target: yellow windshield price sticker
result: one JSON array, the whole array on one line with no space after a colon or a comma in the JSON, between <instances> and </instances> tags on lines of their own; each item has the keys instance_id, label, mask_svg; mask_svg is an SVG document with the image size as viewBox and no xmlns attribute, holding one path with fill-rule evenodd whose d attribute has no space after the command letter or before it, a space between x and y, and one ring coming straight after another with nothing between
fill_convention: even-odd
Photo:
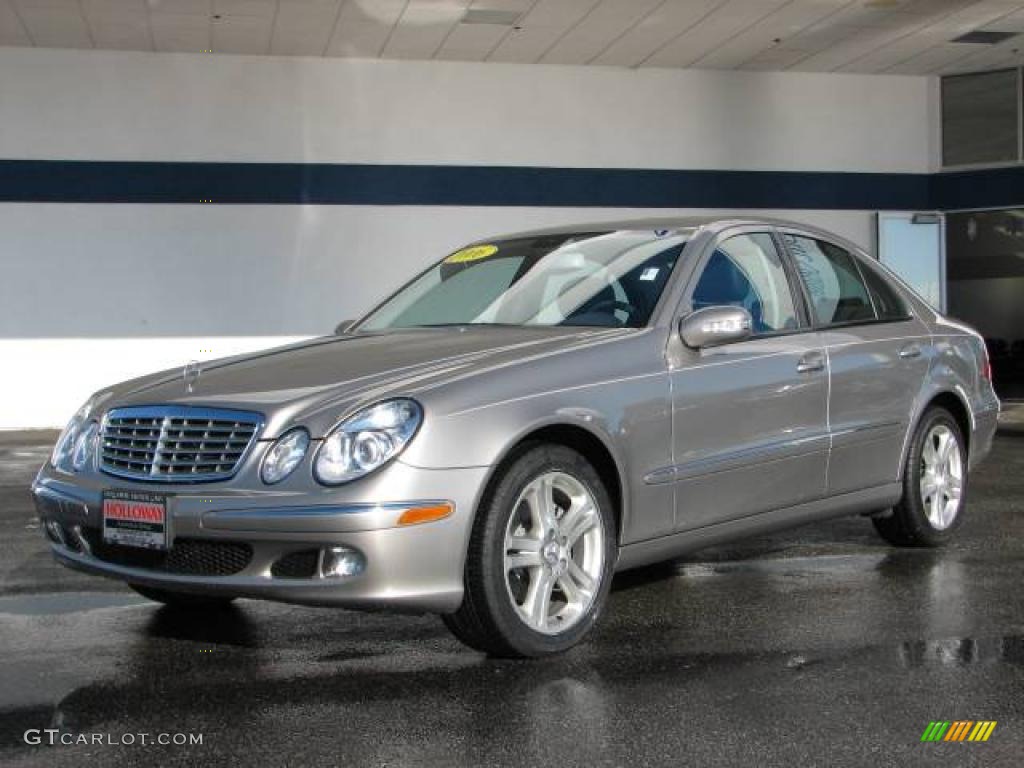
<instances>
[{"instance_id":1,"label":"yellow windshield price sticker","mask_svg":"<svg viewBox=\"0 0 1024 768\"><path fill-rule=\"evenodd\" d=\"M480 245L465 248L452 254L445 259L445 263L451 264L472 262L486 258L493 255L499 250L497 246L493 245Z\"/></svg>"}]
</instances>

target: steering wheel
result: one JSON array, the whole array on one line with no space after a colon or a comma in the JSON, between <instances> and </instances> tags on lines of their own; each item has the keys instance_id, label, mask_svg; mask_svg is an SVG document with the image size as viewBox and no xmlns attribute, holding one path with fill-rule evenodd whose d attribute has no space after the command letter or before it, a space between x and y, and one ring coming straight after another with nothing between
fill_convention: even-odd
<instances>
[{"instance_id":1,"label":"steering wheel","mask_svg":"<svg viewBox=\"0 0 1024 768\"><path fill-rule=\"evenodd\" d=\"M628 316L623 325L634 315L638 313L638 309L635 305L616 299L605 299L588 308L588 314L601 312L609 308L613 314L617 310L624 311Z\"/></svg>"}]
</instances>

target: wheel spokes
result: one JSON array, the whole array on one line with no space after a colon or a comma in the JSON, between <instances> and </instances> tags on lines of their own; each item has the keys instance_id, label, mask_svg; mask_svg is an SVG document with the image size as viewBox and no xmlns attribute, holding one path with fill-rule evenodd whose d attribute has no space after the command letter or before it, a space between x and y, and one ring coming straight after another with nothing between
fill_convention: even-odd
<instances>
[{"instance_id":1,"label":"wheel spokes","mask_svg":"<svg viewBox=\"0 0 1024 768\"><path fill-rule=\"evenodd\" d=\"M938 484L933 474L928 473L921 479L921 496L923 501L927 503L936 493L938 489Z\"/></svg>"},{"instance_id":2,"label":"wheel spokes","mask_svg":"<svg viewBox=\"0 0 1024 768\"><path fill-rule=\"evenodd\" d=\"M570 560L567 572L576 584L584 591L589 594L593 592L596 586L596 581L573 560Z\"/></svg>"},{"instance_id":3,"label":"wheel spokes","mask_svg":"<svg viewBox=\"0 0 1024 768\"><path fill-rule=\"evenodd\" d=\"M575 499L572 506L559 522L560 533L569 548L573 547L582 536L598 524L598 512L588 498L578 503Z\"/></svg>"},{"instance_id":4,"label":"wheel spokes","mask_svg":"<svg viewBox=\"0 0 1024 768\"><path fill-rule=\"evenodd\" d=\"M958 513L963 492L963 463L957 437L947 426L940 424L934 426L927 435L921 453L923 466L920 482L921 501L929 521L935 528L941 530L949 527Z\"/></svg>"},{"instance_id":5,"label":"wheel spokes","mask_svg":"<svg viewBox=\"0 0 1024 768\"><path fill-rule=\"evenodd\" d=\"M514 536L507 539L506 545L505 564L506 572L523 568L538 568L542 565L541 550L542 543L541 539L527 536Z\"/></svg>"},{"instance_id":6,"label":"wheel spokes","mask_svg":"<svg viewBox=\"0 0 1024 768\"><path fill-rule=\"evenodd\" d=\"M937 455L937 462L939 466L944 467L948 466L950 456L954 443L948 431L942 431L938 437L938 443L936 451Z\"/></svg>"},{"instance_id":7,"label":"wheel spokes","mask_svg":"<svg viewBox=\"0 0 1024 768\"><path fill-rule=\"evenodd\" d=\"M934 431L926 437L921 455L926 467L933 470L937 464L936 443Z\"/></svg>"},{"instance_id":8,"label":"wheel spokes","mask_svg":"<svg viewBox=\"0 0 1024 768\"><path fill-rule=\"evenodd\" d=\"M555 579L547 569L538 569L531 576L531 581L522 607L534 627L541 630L546 630L548 621L552 594L555 584Z\"/></svg>"},{"instance_id":9,"label":"wheel spokes","mask_svg":"<svg viewBox=\"0 0 1024 768\"><path fill-rule=\"evenodd\" d=\"M556 634L569 628L584 615L597 595L605 563L604 527L600 511L587 487L569 473L552 471L536 477L525 485L506 524L503 552L506 588L514 608L526 625L544 634Z\"/></svg>"}]
</instances>

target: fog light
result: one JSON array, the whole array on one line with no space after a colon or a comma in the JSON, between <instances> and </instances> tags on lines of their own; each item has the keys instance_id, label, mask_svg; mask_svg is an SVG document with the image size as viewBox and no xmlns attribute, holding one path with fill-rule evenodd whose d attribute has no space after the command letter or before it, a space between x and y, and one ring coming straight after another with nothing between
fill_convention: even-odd
<instances>
[{"instance_id":1,"label":"fog light","mask_svg":"<svg viewBox=\"0 0 1024 768\"><path fill-rule=\"evenodd\" d=\"M63 526L55 520L51 519L48 519L45 524L46 531L50 539L54 542L62 545L66 545Z\"/></svg>"},{"instance_id":2,"label":"fog light","mask_svg":"<svg viewBox=\"0 0 1024 768\"><path fill-rule=\"evenodd\" d=\"M322 550L321 574L324 578L339 577L348 577L360 574L365 568L365 558L361 552L345 547L331 547Z\"/></svg>"}]
</instances>

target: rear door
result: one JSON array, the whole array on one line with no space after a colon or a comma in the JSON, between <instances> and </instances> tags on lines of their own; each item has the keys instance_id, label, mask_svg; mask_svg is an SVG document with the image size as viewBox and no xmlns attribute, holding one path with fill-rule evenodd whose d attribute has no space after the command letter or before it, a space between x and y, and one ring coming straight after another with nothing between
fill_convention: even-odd
<instances>
[{"instance_id":1,"label":"rear door","mask_svg":"<svg viewBox=\"0 0 1024 768\"><path fill-rule=\"evenodd\" d=\"M929 366L930 337L925 323L911 314L910 308L880 270L866 258L826 239L795 231L783 231L782 239L796 266L828 358L830 382L829 413L830 452L827 481L829 496L897 482L904 440Z\"/></svg>"},{"instance_id":2,"label":"rear door","mask_svg":"<svg viewBox=\"0 0 1024 768\"><path fill-rule=\"evenodd\" d=\"M671 373L673 405L673 469L664 476L676 482L676 530L687 530L732 520L819 498L824 494L828 439L826 423L827 376L824 352L809 325L796 280L771 232L756 228L723 232L705 251L683 299L678 316L708 306L742 306L751 313L754 333L748 340L700 350L683 349L679 363Z\"/></svg>"}]
</instances>

